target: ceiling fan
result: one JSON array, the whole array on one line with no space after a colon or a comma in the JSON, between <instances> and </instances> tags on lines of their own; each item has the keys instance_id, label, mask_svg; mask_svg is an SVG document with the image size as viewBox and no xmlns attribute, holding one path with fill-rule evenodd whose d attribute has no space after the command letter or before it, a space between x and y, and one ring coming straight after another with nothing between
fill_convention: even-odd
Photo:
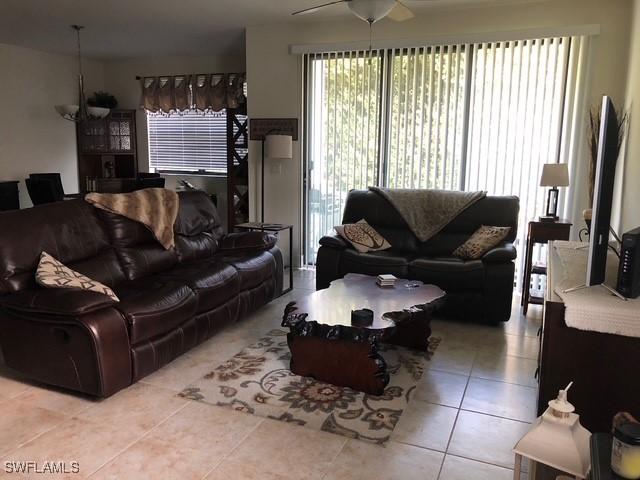
<instances>
[{"instance_id":1,"label":"ceiling fan","mask_svg":"<svg viewBox=\"0 0 640 480\"><path fill-rule=\"evenodd\" d=\"M331 2L294 12L292 15L301 15L313 13L328 6L342 3L347 4L348 8L359 18L371 25L381 19L387 17L396 21L404 21L414 17L414 13L399 0L337 0Z\"/></svg>"}]
</instances>

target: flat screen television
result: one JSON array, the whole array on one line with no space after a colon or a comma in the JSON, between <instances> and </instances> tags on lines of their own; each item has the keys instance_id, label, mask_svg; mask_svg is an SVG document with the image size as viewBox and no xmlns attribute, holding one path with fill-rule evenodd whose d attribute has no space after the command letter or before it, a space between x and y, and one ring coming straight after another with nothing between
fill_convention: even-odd
<instances>
[{"instance_id":1,"label":"flat screen television","mask_svg":"<svg viewBox=\"0 0 640 480\"><path fill-rule=\"evenodd\" d=\"M599 285L604 284L606 271L607 254L609 243L610 224L617 159L619 151L618 142L618 124L617 115L610 97L604 95L602 103L594 191L592 209L589 250L586 280L586 286Z\"/></svg>"}]
</instances>

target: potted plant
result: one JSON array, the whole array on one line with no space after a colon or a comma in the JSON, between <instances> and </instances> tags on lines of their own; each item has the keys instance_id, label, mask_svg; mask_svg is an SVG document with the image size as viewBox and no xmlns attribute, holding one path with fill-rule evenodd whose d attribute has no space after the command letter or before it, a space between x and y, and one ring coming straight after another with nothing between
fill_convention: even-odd
<instances>
[{"instance_id":1,"label":"potted plant","mask_svg":"<svg viewBox=\"0 0 640 480\"><path fill-rule=\"evenodd\" d=\"M106 108L111 110L116 108L118 103L116 98L111 94L107 92L103 91L96 91L87 101L87 105L94 107Z\"/></svg>"},{"instance_id":2,"label":"potted plant","mask_svg":"<svg viewBox=\"0 0 640 480\"><path fill-rule=\"evenodd\" d=\"M601 120L601 114L599 105L593 105L589 112L589 133L588 137L589 153L588 175L587 179L589 207L583 211L583 214L588 231L590 231L591 218L592 212L591 206L593 202L598 153L598 148ZM616 128L618 134L616 155L619 155L624 139L627 116L626 112L616 113Z\"/></svg>"}]
</instances>

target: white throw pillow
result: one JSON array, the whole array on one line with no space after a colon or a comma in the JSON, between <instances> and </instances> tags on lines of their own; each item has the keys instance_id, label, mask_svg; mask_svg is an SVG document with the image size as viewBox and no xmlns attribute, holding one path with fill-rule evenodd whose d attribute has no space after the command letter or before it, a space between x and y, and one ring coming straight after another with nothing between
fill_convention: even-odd
<instances>
[{"instance_id":1,"label":"white throw pillow","mask_svg":"<svg viewBox=\"0 0 640 480\"><path fill-rule=\"evenodd\" d=\"M354 224L346 224L333 227L339 235L353 245L356 250L362 253L385 250L391 248L390 243L363 219Z\"/></svg>"},{"instance_id":2,"label":"white throw pillow","mask_svg":"<svg viewBox=\"0 0 640 480\"><path fill-rule=\"evenodd\" d=\"M40 258L35 277L38 284L46 288L57 288L83 290L91 291L103 294L118 302L119 300L111 288L97 281L91 279L69 268L49 254L43 251Z\"/></svg>"}]
</instances>

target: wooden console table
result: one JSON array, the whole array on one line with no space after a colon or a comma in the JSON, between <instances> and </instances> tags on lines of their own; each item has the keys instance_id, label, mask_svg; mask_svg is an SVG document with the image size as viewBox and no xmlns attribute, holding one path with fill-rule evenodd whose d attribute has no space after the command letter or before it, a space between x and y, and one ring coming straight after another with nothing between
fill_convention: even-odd
<instances>
[{"instance_id":1,"label":"wooden console table","mask_svg":"<svg viewBox=\"0 0 640 480\"><path fill-rule=\"evenodd\" d=\"M550 241L555 240L569 240L570 229L573 223L563 220L552 222L530 221L528 225L528 233L526 242L525 263L525 267L522 286L521 304L523 312L526 316L529 303L541 305L544 303L544 297L530 296L531 280L532 274L537 274L546 275L546 266L536 265L532 265L533 251L535 244L546 244Z\"/></svg>"},{"instance_id":2,"label":"wooden console table","mask_svg":"<svg viewBox=\"0 0 640 480\"><path fill-rule=\"evenodd\" d=\"M612 420L617 412L626 411L640 418L640 385L636 380L637 360L640 349L640 338L579 329L568 326L565 321L565 303L554 290L564 279L564 269L556 252L550 245L548 256L548 273L539 361L539 381L538 416L547 408L548 401L556 398L559 389L564 388L570 381L574 382L569 395L569 400L576 408L583 426L592 432L606 432L611 430ZM612 253L608 261L616 261Z\"/></svg>"}]
</instances>

